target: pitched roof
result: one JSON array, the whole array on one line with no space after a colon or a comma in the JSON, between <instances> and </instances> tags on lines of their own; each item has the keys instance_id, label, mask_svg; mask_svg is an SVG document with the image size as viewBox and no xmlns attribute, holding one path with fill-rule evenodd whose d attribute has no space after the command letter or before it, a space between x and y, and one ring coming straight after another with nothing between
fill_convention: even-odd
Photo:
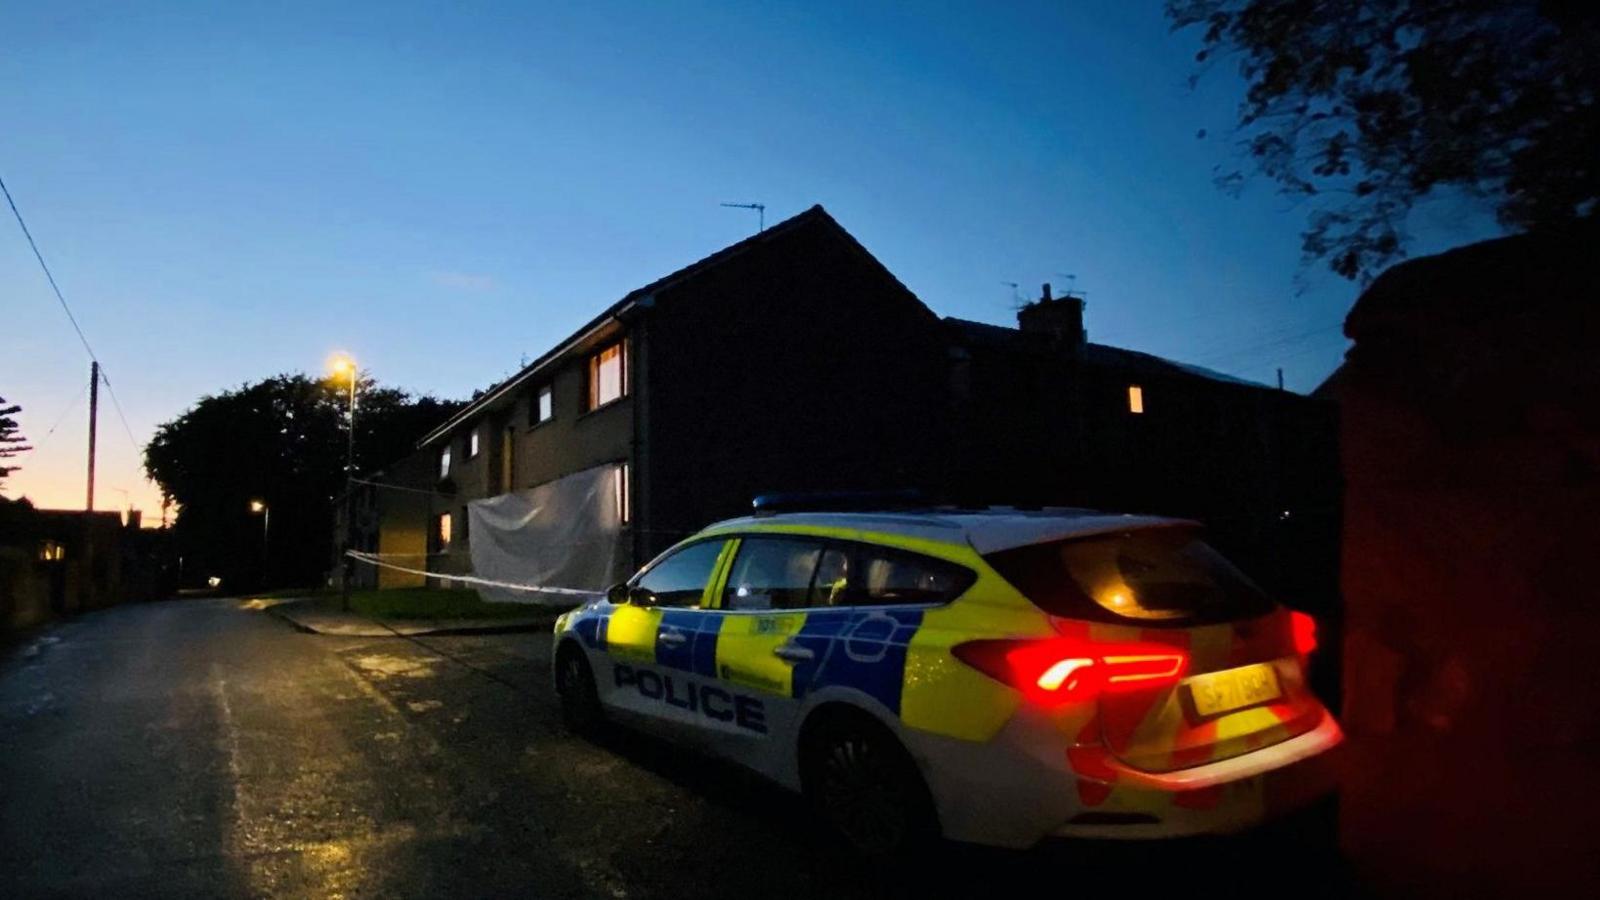
<instances>
[{"instance_id":1,"label":"pitched roof","mask_svg":"<svg viewBox=\"0 0 1600 900\"><path fill-rule=\"evenodd\" d=\"M783 236L807 224L820 223L830 225L870 258L870 254L818 204L800 213L629 292L545 353L509 377L493 385L451 417L419 440L418 448L432 443L507 396L581 340L630 308L660 292L731 259L756 246Z\"/></svg>"},{"instance_id":2,"label":"pitched roof","mask_svg":"<svg viewBox=\"0 0 1600 900\"><path fill-rule=\"evenodd\" d=\"M1270 390L1270 386L1201 367L1168 359L1151 354L1102 344L1086 343L1083 359L1087 364L1107 368L1115 367L1136 375L1159 376L1172 376L1177 375L1203 378L1219 382ZM943 320L960 338L970 343L1005 348L1019 348L1027 342L1027 335L1019 329L950 317Z\"/></svg>"}]
</instances>

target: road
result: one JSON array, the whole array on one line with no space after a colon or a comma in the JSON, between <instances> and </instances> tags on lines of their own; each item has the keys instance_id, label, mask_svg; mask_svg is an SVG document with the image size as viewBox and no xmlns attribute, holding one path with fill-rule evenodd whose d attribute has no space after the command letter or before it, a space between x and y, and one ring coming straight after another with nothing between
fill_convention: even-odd
<instances>
[{"instance_id":1,"label":"road","mask_svg":"<svg viewBox=\"0 0 1600 900\"><path fill-rule=\"evenodd\" d=\"M0 650L0 896L735 897L854 897L1035 890L1040 883L1156 894L1225 880L1234 892L1282 895L1285 840L1280 836L1170 845L1052 847L1023 854L953 847L914 871L881 871L855 861L820 832L799 800L729 767L626 733L589 743L564 733L547 679L549 638L542 634L404 638L342 638L308 634L238 600L184 600L111 609L74 619ZM1314 883L1332 892L1324 869Z\"/></svg>"}]
</instances>

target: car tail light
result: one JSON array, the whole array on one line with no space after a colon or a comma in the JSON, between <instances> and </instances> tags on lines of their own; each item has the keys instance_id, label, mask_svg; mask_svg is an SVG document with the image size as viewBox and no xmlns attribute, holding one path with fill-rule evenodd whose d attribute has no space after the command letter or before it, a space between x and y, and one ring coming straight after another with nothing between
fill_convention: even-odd
<instances>
[{"instance_id":1,"label":"car tail light","mask_svg":"<svg viewBox=\"0 0 1600 900\"><path fill-rule=\"evenodd\" d=\"M1308 656L1317 648L1317 628L1315 619L1306 613L1291 610L1290 616L1292 637L1296 652L1302 656Z\"/></svg>"},{"instance_id":2,"label":"car tail light","mask_svg":"<svg viewBox=\"0 0 1600 900\"><path fill-rule=\"evenodd\" d=\"M1077 640L1051 639L1000 639L969 641L952 647L952 654L964 663L997 680L1022 692L1030 701L1047 706L1094 699L1103 693L1151 688L1179 682L1188 666L1188 654L1177 648L1156 644L1096 644Z\"/></svg>"}]
</instances>

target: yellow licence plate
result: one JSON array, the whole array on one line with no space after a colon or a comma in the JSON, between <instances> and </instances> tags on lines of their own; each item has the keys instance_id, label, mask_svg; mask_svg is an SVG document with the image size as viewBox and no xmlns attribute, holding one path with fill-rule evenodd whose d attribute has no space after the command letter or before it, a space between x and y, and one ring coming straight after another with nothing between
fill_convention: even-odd
<instances>
[{"instance_id":1,"label":"yellow licence plate","mask_svg":"<svg viewBox=\"0 0 1600 900\"><path fill-rule=\"evenodd\" d=\"M1227 712L1273 701L1282 696L1275 669L1269 664L1262 663L1191 677L1186 684L1196 713L1204 719Z\"/></svg>"}]
</instances>

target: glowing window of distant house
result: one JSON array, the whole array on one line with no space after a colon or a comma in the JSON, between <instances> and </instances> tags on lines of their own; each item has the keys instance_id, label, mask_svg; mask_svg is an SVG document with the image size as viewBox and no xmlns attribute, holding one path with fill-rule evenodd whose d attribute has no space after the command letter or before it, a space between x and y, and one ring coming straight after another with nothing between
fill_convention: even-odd
<instances>
[{"instance_id":1,"label":"glowing window of distant house","mask_svg":"<svg viewBox=\"0 0 1600 900\"><path fill-rule=\"evenodd\" d=\"M480 428L474 427L469 433L467 455L469 459L476 457L480 450Z\"/></svg>"},{"instance_id":2,"label":"glowing window of distant house","mask_svg":"<svg viewBox=\"0 0 1600 900\"><path fill-rule=\"evenodd\" d=\"M451 543L452 537L452 515L449 513L443 513L438 515L437 520L437 531L436 536L440 547L446 547Z\"/></svg>"},{"instance_id":3,"label":"glowing window of distant house","mask_svg":"<svg viewBox=\"0 0 1600 900\"><path fill-rule=\"evenodd\" d=\"M65 557L65 546L61 542L53 540L45 540L40 543L38 557L40 561L49 562L62 561Z\"/></svg>"},{"instance_id":4,"label":"glowing window of distant house","mask_svg":"<svg viewBox=\"0 0 1600 900\"><path fill-rule=\"evenodd\" d=\"M439 470L438 475L441 480L448 478L450 473L451 459L451 448L447 445L439 452Z\"/></svg>"},{"instance_id":5,"label":"glowing window of distant house","mask_svg":"<svg viewBox=\"0 0 1600 900\"><path fill-rule=\"evenodd\" d=\"M531 414L531 424L538 424L550 420L553 416L553 392L551 386L547 385L538 389L530 410Z\"/></svg>"},{"instance_id":6,"label":"glowing window of distant house","mask_svg":"<svg viewBox=\"0 0 1600 900\"><path fill-rule=\"evenodd\" d=\"M1140 414L1144 413L1144 401L1142 387L1137 385L1130 385L1128 388L1128 408L1130 413L1135 414Z\"/></svg>"},{"instance_id":7,"label":"glowing window of distant house","mask_svg":"<svg viewBox=\"0 0 1600 900\"><path fill-rule=\"evenodd\" d=\"M618 342L602 349L589 357L588 374L587 409L592 410L624 397L627 393L627 370L626 347L625 342Z\"/></svg>"},{"instance_id":8,"label":"glowing window of distant house","mask_svg":"<svg viewBox=\"0 0 1600 900\"><path fill-rule=\"evenodd\" d=\"M614 496L620 524L627 525L631 520L630 469L629 463L623 463L614 470Z\"/></svg>"}]
</instances>

